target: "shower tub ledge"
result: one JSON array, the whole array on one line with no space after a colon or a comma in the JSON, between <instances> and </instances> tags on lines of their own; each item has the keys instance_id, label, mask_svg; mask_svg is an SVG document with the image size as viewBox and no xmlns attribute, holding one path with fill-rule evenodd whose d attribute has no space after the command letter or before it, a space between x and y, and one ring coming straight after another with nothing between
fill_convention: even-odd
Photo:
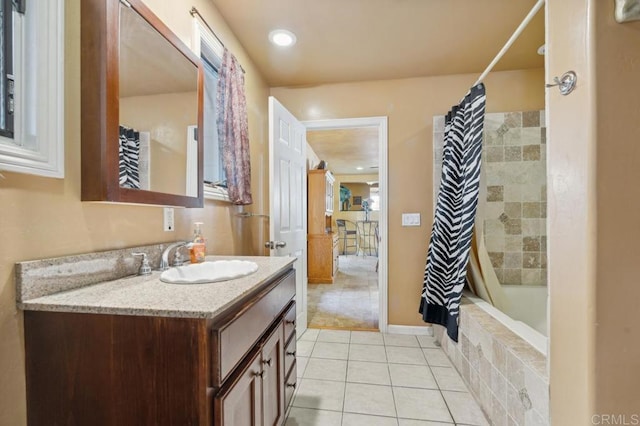
<instances>
[{"instance_id":1,"label":"shower tub ledge","mask_svg":"<svg viewBox=\"0 0 640 426\"><path fill-rule=\"evenodd\" d=\"M467 386L478 402L492 424L549 425L549 383L547 369L546 338L535 330L523 323L515 321L478 298L464 295L460 309L458 343L454 342L447 335L443 326L433 325L434 334L453 365L459 371Z\"/></svg>"}]
</instances>

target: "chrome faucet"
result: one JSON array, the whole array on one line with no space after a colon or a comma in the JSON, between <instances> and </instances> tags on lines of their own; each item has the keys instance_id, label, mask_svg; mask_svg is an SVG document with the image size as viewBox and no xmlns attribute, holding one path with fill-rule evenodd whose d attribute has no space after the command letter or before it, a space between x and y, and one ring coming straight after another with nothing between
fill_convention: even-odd
<instances>
[{"instance_id":1,"label":"chrome faucet","mask_svg":"<svg viewBox=\"0 0 640 426\"><path fill-rule=\"evenodd\" d=\"M171 244L163 251L159 268L162 272L172 266L181 266L184 264L184 260L179 250L183 247L187 247L192 243L189 241L184 241L182 242L178 242ZM169 265L169 256L172 249L175 249L173 265Z\"/></svg>"}]
</instances>

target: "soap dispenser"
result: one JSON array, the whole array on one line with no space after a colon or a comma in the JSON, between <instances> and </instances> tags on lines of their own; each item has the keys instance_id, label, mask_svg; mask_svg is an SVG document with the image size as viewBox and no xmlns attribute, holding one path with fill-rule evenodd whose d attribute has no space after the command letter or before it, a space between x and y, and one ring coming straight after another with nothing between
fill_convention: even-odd
<instances>
[{"instance_id":1,"label":"soap dispenser","mask_svg":"<svg viewBox=\"0 0 640 426\"><path fill-rule=\"evenodd\" d=\"M190 259L191 263L200 263L205 261L206 246L204 237L203 237L201 228L202 222L195 222L194 235L192 240L192 244L190 248Z\"/></svg>"}]
</instances>

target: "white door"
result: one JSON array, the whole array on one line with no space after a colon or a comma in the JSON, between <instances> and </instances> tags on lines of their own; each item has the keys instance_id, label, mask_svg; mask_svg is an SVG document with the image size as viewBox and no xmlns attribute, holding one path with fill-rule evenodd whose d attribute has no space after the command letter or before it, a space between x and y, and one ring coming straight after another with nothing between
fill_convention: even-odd
<instances>
[{"instance_id":1,"label":"white door","mask_svg":"<svg viewBox=\"0 0 640 426\"><path fill-rule=\"evenodd\" d=\"M296 306L297 312L296 329L299 336L307 327L307 252L306 229L307 214L306 135L306 128L273 97L269 97L269 169L270 205L270 239L272 256L290 256L298 259L294 264L296 271Z\"/></svg>"}]
</instances>

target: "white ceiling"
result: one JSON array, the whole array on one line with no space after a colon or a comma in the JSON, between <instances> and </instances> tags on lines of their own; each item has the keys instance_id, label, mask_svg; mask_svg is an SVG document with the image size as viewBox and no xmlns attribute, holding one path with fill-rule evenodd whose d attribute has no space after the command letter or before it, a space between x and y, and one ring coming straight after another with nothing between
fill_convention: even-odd
<instances>
[{"instance_id":1,"label":"white ceiling","mask_svg":"<svg viewBox=\"0 0 640 426\"><path fill-rule=\"evenodd\" d=\"M328 169L336 175L377 174L379 165L378 154L378 127L364 127L362 128L355 128L328 130L319 130L307 131L307 141L318 157L328 163ZM356 170L359 166L363 170Z\"/></svg>"}]
</instances>

